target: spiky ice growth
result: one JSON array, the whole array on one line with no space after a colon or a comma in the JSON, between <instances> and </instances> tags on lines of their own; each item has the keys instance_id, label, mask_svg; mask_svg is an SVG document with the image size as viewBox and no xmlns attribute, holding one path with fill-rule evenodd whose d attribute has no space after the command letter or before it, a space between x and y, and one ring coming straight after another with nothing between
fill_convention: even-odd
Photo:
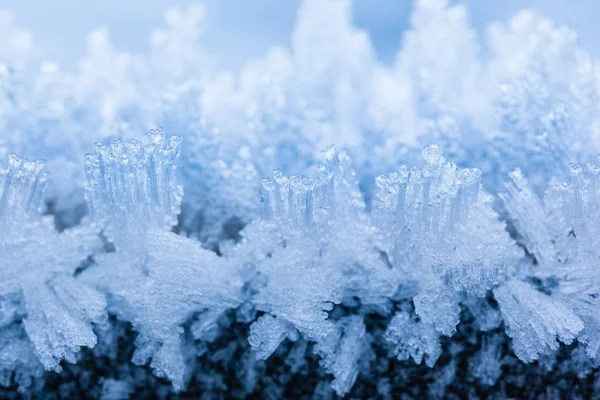
<instances>
[{"instance_id":1,"label":"spiky ice growth","mask_svg":"<svg viewBox=\"0 0 600 400\"><path fill-rule=\"evenodd\" d=\"M337 321L334 333L329 335L326 339L318 343L315 347L315 352L323 357L320 363L334 378L331 384L332 387L339 396L343 396L350 391L356 380L360 370L364 370L372 357L370 344L371 336L367 333L365 325L361 316L351 316L343 317Z\"/></svg>"},{"instance_id":2,"label":"spiky ice growth","mask_svg":"<svg viewBox=\"0 0 600 400\"><path fill-rule=\"evenodd\" d=\"M493 198L482 189L480 180L481 172L474 169L462 169L444 159L441 149L434 144L425 148L422 154L425 164L422 169L402 167L396 172L376 178L376 191L372 206L372 219L380 238L381 246L392 268L400 270L399 281L415 282L418 291L410 297L421 322L413 322L414 328L427 332L430 327L445 335L453 335L459 320L460 304L465 295L483 297L486 292L505 279L505 271L519 259L521 253L505 230L505 226L491 206ZM421 360L423 356L418 354L428 352L432 364L440 353L432 350L433 342L429 341L410 351L415 359Z\"/></svg>"},{"instance_id":3,"label":"spiky ice growth","mask_svg":"<svg viewBox=\"0 0 600 400\"><path fill-rule=\"evenodd\" d=\"M167 137L162 131L151 131L150 143L144 146L135 140L124 146L121 141L115 141L108 147L97 145L95 155L86 157L87 180L86 185L88 202L92 219L103 225L109 239L115 243L116 251L98 255L94 266L84 272L82 279L97 286L109 298L109 308L119 319L130 322L139 335L136 341L137 348L132 359L134 363L143 365L149 362L158 376L169 378L176 390L183 390L190 377L189 344L183 336L183 326L195 313L208 312L219 315L228 309L237 307L242 301L239 266L232 265L212 252L202 248L198 242L172 233L170 229L176 224L182 197L182 187L178 182L177 163L181 139L176 136Z\"/></svg>"},{"instance_id":4,"label":"spiky ice growth","mask_svg":"<svg viewBox=\"0 0 600 400\"><path fill-rule=\"evenodd\" d=\"M538 291L529 284L515 280L506 283L495 290L494 295L500 306L508 334L513 340L512 345L516 355L525 362L537 360L540 354L547 354L558 349L559 345L557 339L566 344L570 344L583 328L583 323L573 312L569 307Z\"/></svg>"},{"instance_id":5,"label":"spiky ice growth","mask_svg":"<svg viewBox=\"0 0 600 400\"><path fill-rule=\"evenodd\" d=\"M272 287L274 280L286 285L299 285L295 295L304 297L322 310L328 309L327 303L336 305L345 297L356 297L366 304L385 303L385 298L394 292L393 274L381 258L376 246L376 238L358 186L358 181L349 157L344 151L337 152L333 147L322 152L326 162L317 169L316 178L282 176L281 171L275 171L273 179L263 181L263 220L274 228L276 244L271 257L258 264L257 270L269 279L266 290L281 291ZM317 299L308 289L313 285L324 288L324 297ZM287 274L298 274L297 279L279 274L283 265L288 265ZM327 323L330 327L316 336L326 335L331 329L331 325ZM310 337L315 337L313 328L306 330ZM295 304L308 304L305 300ZM260 290L257 298L263 298ZM312 278L312 283L304 286Z\"/></svg>"},{"instance_id":6,"label":"spiky ice growth","mask_svg":"<svg viewBox=\"0 0 600 400\"><path fill-rule=\"evenodd\" d=\"M86 197L92 219L105 222L109 237L119 246L125 244L119 241L134 238L133 231L143 233L149 227L170 228L176 224L183 193L182 187L178 182L177 160L179 156L181 139L177 136L167 136L158 130L150 132L150 143L144 145L135 139L124 145L120 140L115 141L108 147L100 143L96 144L94 154L87 155L85 160L86 176Z\"/></svg>"},{"instance_id":7,"label":"spiky ice growth","mask_svg":"<svg viewBox=\"0 0 600 400\"><path fill-rule=\"evenodd\" d=\"M286 178L279 169L274 172L273 178L263 180L262 201L263 205L262 218L266 220L273 220L281 224L312 231L319 235L324 235L331 225L337 224L335 228L345 228L339 224L348 224L365 218L365 205L358 187L358 181L348 156L345 151L337 152L333 146L322 152L326 163L320 167L316 177L312 178L294 176Z\"/></svg>"},{"instance_id":8,"label":"spiky ice growth","mask_svg":"<svg viewBox=\"0 0 600 400\"><path fill-rule=\"evenodd\" d=\"M46 181L46 174L43 162L27 162L11 154L6 169L0 170L0 288L0 328L8 332L25 331L21 339L3 345L3 375L18 370L28 371L20 358L35 354L36 361L31 364L40 363L47 370L61 371L60 363L63 359L73 363L81 346L93 347L97 341L91 323L101 323L105 317L105 300L102 294L72 277L76 270L100 245L97 226L89 225L70 229L60 233L55 230L52 218L41 216L41 202ZM27 382L24 374L21 379Z\"/></svg>"},{"instance_id":9,"label":"spiky ice growth","mask_svg":"<svg viewBox=\"0 0 600 400\"><path fill-rule=\"evenodd\" d=\"M484 36L470 26L466 7L441 0L418 0L393 64L380 60L367 32L354 25L351 0L303 0L287 48L275 47L233 72L218 70L214 57L201 46L207 9L201 5L167 12L164 27L154 31L147 55L120 52L104 29L91 34L79 66L71 73L50 62L37 65L31 34L16 25L12 14L0 11L0 85L0 158L1 176L0 239L0 385L19 384L29 397L40 397L39 386L63 397L158 397L173 389L184 397L237 398L429 397L433 398L598 397L598 248L597 166L569 167L568 162L583 162L598 151L598 87L593 59L580 50L575 33L527 10L486 28ZM32 159L47 158L46 167L9 158L10 151ZM60 375L40 373L58 366L66 370ZM511 178L507 195L497 196ZM97 342L93 351L78 351ZM519 166L522 175L508 173Z\"/></svg>"},{"instance_id":10,"label":"spiky ice growth","mask_svg":"<svg viewBox=\"0 0 600 400\"><path fill-rule=\"evenodd\" d=\"M438 333L433 326L422 322L407 312L398 312L393 318L388 326L384 338L395 346L394 351L399 360L408 360L410 356L416 363L421 364L424 359L427 366L432 367L440 356L442 351Z\"/></svg>"},{"instance_id":11,"label":"spiky ice growth","mask_svg":"<svg viewBox=\"0 0 600 400\"><path fill-rule=\"evenodd\" d=\"M421 169L403 167L390 175L377 177L377 188L372 211L374 223L382 237L383 244L392 265L405 270L412 279L426 280L430 275L443 281L454 290L482 295L501 280L505 269L520 257L520 253L506 232L504 224L492 207L493 198L481 188L481 171L474 169L462 169L444 159L441 149L434 144L425 148L422 154L426 165ZM473 246L476 237L477 246Z\"/></svg>"},{"instance_id":12,"label":"spiky ice growth","mask_svg":"<svg viewBox=\"0 0 600 400\"><path fill-rule=\"evenodd\" d=\"M539 264L524 272L543 279L557 279L557 286L553 291L553 296L560 305L576 315L578 319L570 324L571 331L581 331L578 339L585 344L590 357L597 358L600 347L600 321L596 311L600 305L597 298L600 291L600 276L597 271L600 259L598 236L600 232L600 214L598 210L598 199L600 195L600 176L596 161L590 161L585 166L571 165L568 180L554 179L542 200L536 196L532 191L526 178L520 170L512 171L507 186L507 191L501 197L517 228L524 244Z\"/></svg>"},{"instance_id":13,"label":"spiky ice growth","mask_svg":"<svg viewBox=\"0 0 600 400\"><path fill-rule=\"evenodd\" d=\"M13 154L9 156L7 165L0 171L0 186L2 190L0 198L0 219L3 229L0 234L3 241L15 240L22 239L19 233L30 224L40 222L41 202L47 179L47 174L44 163L40 161L32 162L22 160Z\"/></svg>"},{"instance_id":14,"label":"spiky ice growth","mask_svg":"<svg viewBox=\"0 0 600 400\"><path fill-rule=\"evenodd\" d=\"M260 260L255 267L258 273L266 278L266 284L259 286L253 301L257 308L289 322L309 338L316 339L323 338L333 331L333 324L327 320L326 311L331 310L332 306L341 302L343 293L342 276L346 257L353 257L340 251L336 238L344 224L350 224L364 214L364 204L353 204L350 199L359 191L355 181L346 180L353 175L345 153L337 153L333 148L324 152L326 164L320 167L316 178L285 177L279 171L275 171L274 178L263 182L263 219L271 222L270 233L273 237L271 256Z\"/></svg>"}]
</instances>

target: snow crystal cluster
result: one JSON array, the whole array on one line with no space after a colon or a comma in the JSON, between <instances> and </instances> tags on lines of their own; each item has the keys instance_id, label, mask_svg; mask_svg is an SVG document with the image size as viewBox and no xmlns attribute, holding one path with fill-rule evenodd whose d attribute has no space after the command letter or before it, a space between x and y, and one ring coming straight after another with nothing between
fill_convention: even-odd
<instances>
[{"instance_id":1,"label":"snow crystal cluster","mask_svg":"<svg viewBox=\"0 0 600 400\"><path fill-rule=\"evenodd\" d=\"M600 396L600 108L597 74L592 58L578 48L575 33L527 10L489 26L482 38L469 26L467 9L443 0L418 0L393 65L380 63L366 33L353 25L350 0L303 0L288 48L275 47L237 72L219 70L217 58L204 50L201 39L207 10L201 5L166 13L165 26L153 33L148 54L128 54L115 49L106 30L91 32L86 53L73 73L36 57L35 40L10 12L0 10L0 68L0 397L61 398L94 397L108 399L190 396L205 398L427 398L590 398Z\"/></svg>"}]
</instances>

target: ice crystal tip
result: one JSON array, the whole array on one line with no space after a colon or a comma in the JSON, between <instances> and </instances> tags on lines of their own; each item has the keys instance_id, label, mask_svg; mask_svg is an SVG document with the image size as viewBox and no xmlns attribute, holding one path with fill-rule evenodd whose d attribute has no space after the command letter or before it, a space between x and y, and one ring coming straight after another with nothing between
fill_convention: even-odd
<instances>
[{"instance_id":1,"label":"ice crystal tip","mask_svg":"<svg viewBox=\"0 0 600 400\"><path fill-rule=\"evenodd\" d=\"M8 165L5 169L0 170L0 220L3 221L3 231L6 233L13 229L22 229L24 224L39 216L42 200L48 177L44 161L24 161L13 154L9 156Z\"/></svg>"},{"instance_id":2,"label":"ice crystal tip","mask_svg":"<svg viewBox=\"0 0 600 400\"><path fill-rule=\"evenodd\" d=\"M430 146L424 150L423 155L427 162L423 170L402 168L399 172L377 178L372 214L374 223L380 234L389 259L395 267L415 269L415 264L422 273L433 272L455 289L483 293L495 284L504 269L520 256L518 250L508 235L491 205L489 195L481 190L481 172L476 169L461 169L443 159L440 147ZM479 249L487 254L485 260L473 251L469 243L477 232L488 238L480 242ZM446 260L441 263L437 262L440 258Z\"/></svg>"},{"instance_id":3,"label":"ice crystal tip","mask_svg":"<svg viewBox=\"0 0 600 400\"><path fill-rule=\"evenodd\" d=\"M180 152L181 138L174 136L168 138L160 131L154 131L150 134L152 142L144 146L139 141L133 140L126 144L117 139L109 147L97 142L94 154L88 154L85 159L86 171L86 197L92 218L107 221L109 230L117 230L138 229L150 226L171 228L176 223L182 197L182 187L178 182L178 166L177 161Z\"/></svg>"},{"instance_id":4,"label":"ice crystal tip","mask_svg":"<svg viewBox=\"0 0 600 400\"><path fill-rule=\"evenodd\" d=\"M439 165L444 162L443 153L441 149L438 145L429 145L423 149L422 154L423 158L427 164L435 165Z\"/></svg>"},{"instance_id":5,"label":"ice crystal tip","mask_svg":"<svg viewBox=\"0 0 600 400\"><path fill-rule=\"evenodd\" d=\"M350 164L349 158L345 153L337 151L332 147L324 152L326 159L326 164L322 166L316 177L285 176L280 170L275 170L272 179L263 179L262 194L263 210L262 215L263 219L277 221L295 228L308 229L324 229L326 225L333 224L337 220L346 216L355 217L363 212L364 205L355 174Z\"/></svg>"},{"instance_id":6,"label":"ice crystal tip","mask_svg":"<svg viewBox=\"0 0 600 400\"><path fill-rule=\"evenodd\" d=\"M281 342L287 338L292 340L296 340L298 336L296 330L288 322L272 316L264 315L251 325L250 332L248 340L251 346L255 349L257 358L262 359L267 359L277 348Z\"/></svg>"}]
</instances>

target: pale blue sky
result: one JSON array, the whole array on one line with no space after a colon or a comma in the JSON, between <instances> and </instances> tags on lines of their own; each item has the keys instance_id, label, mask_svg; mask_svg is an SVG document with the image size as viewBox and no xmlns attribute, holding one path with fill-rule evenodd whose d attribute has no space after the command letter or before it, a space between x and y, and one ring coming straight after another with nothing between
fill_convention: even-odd
<instances>
[{"instance_id":1,"label":"pale blue sky","mask_svg":"<svg viewBox=\"0 0 600 400\"><path fill-rule=\"evenodd\" d=\"M32 30L45 57L59 62L67 68L72 68L83 51L87 32L100 27L108 28L116 45L123 50L144 51L148 43L150 30L161 25L164 11L173 6L184 7L196 1L190 0L111 0L95 1L61 0L46 1L34 0L0 0L0 8L12 9L16 13L18 24ZM223 67L237 69L247 58L261 56L267 48L274 44L287 45L299 0L205 0L208 11L206 46L210 52L216 55ZM581 45L596 57L600 56L600 43L597 39L600 29L597 22L600 16L600 0L504 0L500 1L484 0L461 0L469 6L474 27L480 31L491 20L508 18L518 10L524 8L533 8L562 24L568 24L579 32ZM391 60L397 48L403 30L407 25L413 0L354 0L354 22L368 31L379 55L385 61Z\"/></svg>"}]
</instances>

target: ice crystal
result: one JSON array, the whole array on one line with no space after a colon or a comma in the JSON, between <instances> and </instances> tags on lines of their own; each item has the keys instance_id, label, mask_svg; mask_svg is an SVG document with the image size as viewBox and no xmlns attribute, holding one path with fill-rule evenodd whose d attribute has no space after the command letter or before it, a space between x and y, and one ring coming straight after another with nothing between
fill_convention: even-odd
<instances>
[{"instance_id":1,"label":"ice crystal","mask_svg":"<svg viewBox=\"0 0 600 400\"><path fill-rule=\"evenodd\" d=\"M473 169L461 169L444 159L440 147L430 145L422 152L426 164L422 170L403 167L397 172L377 178L377 191L373 204L373 212L375 223L381 234L392 264L407 270L409 276L422 280L435 276L455 290L481 294L498 282L505 269L519 254L492 207L492 197L482 190L480 180L481 172ZM478 238L476 249L472 245L474 236Z\"/></svg>"},{"instance_id":2,"label":"ice crystal","mask_svg":"<svg viewBox=\"0 0 600 400\"><path fill-rule=\"evenodd\" d=\"M104 224L107 237L113 243L117 251L98 256L98 265L86 272L84 279L95 284L108 295L110 309L120 318L131 323L139 333L137 350L133 357L134 362L144 364L151 358L151 365L159 375L168 377L179 391L184 388L189 375L182 325L194 313L208 309L222 312L241 303L241 283L235 271L231 271L225 261L212 252L202 248L198 242L170 233L169 229L176 224L182 196L182 187L178 183L177 159L179 155L180 138L176 136L168 137L161 132L150 132L151 143L145 146L133 139L126 147L118 140L109 148L99 144L94 155L88 155L86 162L87 181L86 191L91 217Z\"/></svg>"},{"instance_id":3,"label":"ice crystal","mask_svg":"<svg viewBox=\"0 0 600 400\"><path fill-rule=\"evenodd\" d=\"M414 317L405 312L400 312L394 316L387 329L385 335L385 339L396 346L394 352L400 360L407 360L410 356L419 364L425 359L426 364L430 367L434 365L441 353L441 347L438 334L433 326L419 321Z\"/></svg>"},{"instance_id":4,"label":"ice crystal","mask_svg":"<svg viewBox=\"0 0 600 400\"><path fill-rule=\"evenodd\" d=\"M180 138L176 136L167 137L159 132L150 132L151 144L144 146L135 139L126 145L117 140L108 148L101 144L96 145L95 154L86 156L86 173L87 177L86 194L90 217L99 221L104 218L108 219L105 232L117 247L130 245L127 240L136 236L135 231L142 236L148 227L165 228L169 229L176 224L182 195L182 187L177 184L177 166L175 162L179 155Z\"/></svg>"},{"instance_id":5,"label":"ice crystal","mask_svg":"<svg viewBox=\"0 0 600 400\"><path fill-rule=\"evenodd\" d=\"M2 313L2 325L12 332L11 325L22 326L40 363L47 369L61 370L59 363L64 359L75 363L77 353L82 346L93 347L97 340L92 328L92 322L101 323L105 316L105 301L102 294L73 278L77 268L100 246L95 225L80 226L60 233L56 231L51 217L41 216L41 201L46 181L46 174L43 162L28 162L11 155L5 169L0 171L0 224L2 232L0 238L0 302ZM14 351L25 351L21 345L6 349L6 358L10 360ZM18 368L20 360L16 356L13 367ZM10 370L10 365L3 368Z\"/></svg>"},{"instance_id":6,"label":"ice crystal","mask_svg":"<svg viewBox=\"0 0 600 400\"><path fill-rule=\"evenodd\" d=\"M389 260L393 267L404 270L404 279L416 281L420 287L419 292L414 298L415 311L426 324L432 324L441 334L452 335L459 320L460 306L460 292L481 296L502 280L506 269L518 259L520 253L504 229L504 225L492 208L492 197L482 190L480 181L481 171L470 169L460 169L444 159L440 148L433 145L424 149L423 156L426 164L422 170L403 167L397 172L377 178L377 190L373 203L373 218ZM475 236L478 244L476 248L472 246Z\"/></svg>"},{"instance_id":7,"label":"ice crystal","mask_svg":"<svg viewBox=\"0 0 600 400\"><path fill-rule=\"evenodd\" d=\"M501 375L502 373L501 352L502 350L500 346L501 341L498 337L489 335L491 336L484 336L479 353L471 361L470 366L473 376L479 379L484 385L493 386Z\"/></svg>"},{"instance_id":8,"label":"ice crystal","mask_svg":"<svg viewBox=\"0 0 600 400\"><path fill-rule=\"evenodd\" d=\"M526 283L518 281L510 281L493 292L501 308L508 334L513 340L513 348L517 356L524 361L529 362L537 359L539 354L544 354L557 349L559 345L557 339L567 344L571 343L583 328L583 323L573 312L569 307L555 301L550 297L538 291Z\"/></svg>"},{"instance_id":9,"label":"ice crystal","mask_svg":"<svg viewBox=\"0 0 600 400\"><path fill-rule=\"evenodd\" d=\"M366 331L365 325L360 316L348 316L341 319L337 322L335 332L331 334L324 340L317 344L315 351L323 357L321 364L335 378L332 383L332 387L338 395L343 396L351 389L357 378L360 368L360 364L365 365L369 360L369 348L370 336Z\"/></svg>"},{"instance_id":10,"label":"ice crystal","mask_svg":"<svg viewBox=\"0 0 600 400\"><path fill-rule=\"evenodd\" d=\"M558 287L554 295L557 301L572 309L583 323L579 340L586 344L589 356L596 358L600 344L599 323L595 310L598 306L597 295L599 290L598 275L595 271L599 255L597 249L599 219L597 203L598 191L598 169L595 161L590 161L586 166L572 165L568 180L554 179L542 200L533 193L527 180L519 169L511 172L506 193L501 197L514 220L525 246L535 257L539 264L530 272L534 276L558 279Z\"/></svg>"},{"instance_id":11,"label":"ice crystal","mask_svg":"<svg viewBox=\"0 0 600 400\"><path fill-rule=\"evenodd\" d=\"M324 338L333 331L333 324L327 320L327 312L335 304L339 304L344 296L356 296L368 302L392 293L393 287L389 281L387 268L373 245L374 240L356 178L347 155L332 148L324 152L326 163L317 173L315 178L286 177L276 170L273 180L265 180L263 184L263 218L275 224L276 245L270 252L270 256L257 263L256 270L268 280L263 287L259 287L253 301L257 308L288 320L308 338L317 339Z\"/></svg>"}]
</instances>

